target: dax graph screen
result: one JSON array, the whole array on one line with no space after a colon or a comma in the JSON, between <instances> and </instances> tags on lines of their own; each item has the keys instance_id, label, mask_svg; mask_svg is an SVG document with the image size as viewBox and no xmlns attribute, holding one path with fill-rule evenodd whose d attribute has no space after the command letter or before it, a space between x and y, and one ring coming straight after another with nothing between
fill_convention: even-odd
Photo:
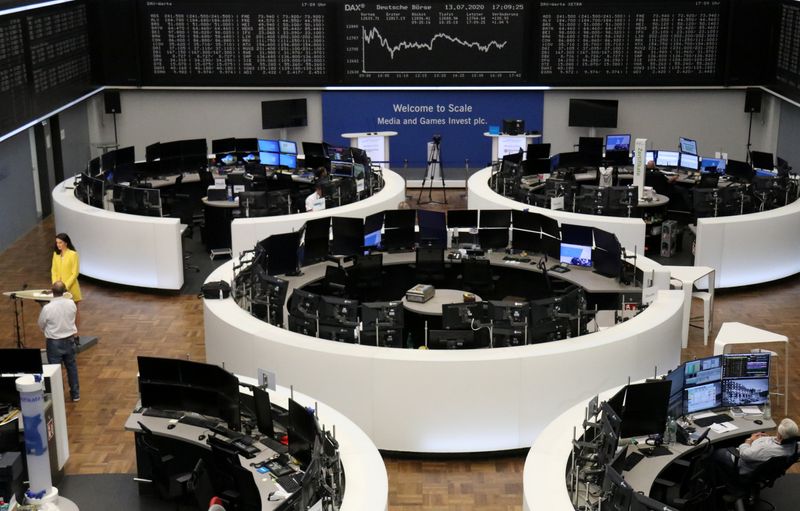
<instances>
[{"instance_id":1,"label":"dax graph screen","mask_svg":"<svg viewBox=\"0 0 800 511\"><path fill-rule=\"evenodd\" d=\"M526 53L525 43L526 4L522 2L490 3L442 3L383 2L379 3L345 3L341 5L340 17L343 78L345 83L389 83L396 84L415 83L521 83L525 77Z\"/></svg>"}]
</instances>

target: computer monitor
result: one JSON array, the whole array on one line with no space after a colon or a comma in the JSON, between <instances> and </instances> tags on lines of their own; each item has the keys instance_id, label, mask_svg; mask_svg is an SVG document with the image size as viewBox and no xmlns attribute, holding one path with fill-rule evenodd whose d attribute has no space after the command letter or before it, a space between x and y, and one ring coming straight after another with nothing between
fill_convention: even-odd
<instances>
[{"instance_id":1,"label":"computer monitor","mask_svg":"<svg viewBox=\"0 0 800 511\"><path fill-rule=\"evenodd\" d=\"M579 137L578 150L581 160L582 165L593 167L597 167L601 164L603 155L603 139L600 137Z\"/></svg>"},{"instance_id":2,"label":"computer monitor","mask_svg":"<svg viewBox=\"0 0 800 511\"><path fill-rule=\"evenodd\" d=\"M332 222L333 241L331 251L332 254L337 255L351 256L361 254L363 251L364 234L362 218L355 218L333 217Z\"/></svg>"},{"instance_id":3,"label":"computer monitor","mask_svg":"<svg viewBox=\"0 0 800 511\"><path fill-rule=\"evenodd\" d=\"M367 216L364 220L364 225L363 229L364 233L364 249L379 249L382 247L381 238L384 215L383 211Z\"/></svg>"},{"instance_id":4,"label":"computer monitor","mask_svg":"<svg viewBox=\"0 0 800 511\"><path fill-rule=\"evenodd\" d=\"M278 140L279 150L280 153L289 154L297 154L297 146L294 141L282 140Z\"/></svg>"},{"instance_id":5,"label":"computer monitor","mask_svg":"<svg viewBox=\"0 0 800 511\"><path fill-rule=\"evenodd\" d=\"M524 230L515 229L512 230L511 244L511 248L516 251L524 251L534 253L542 253L542 240L541 233Z\"/></svg>"},{"instance_id":6,"label":"computer monitor","mask_svg":"<svg viewBox=\"0 0 800 511\"><path fill-rule=\"evenodd\" d=\"M628 484L618 472L610 466L605 467L605 473L603 481L603 489L604 499L601 505L601 511L629 511L633 497L634 492L632 487Z\"/></svg>"},{"instance_id":7,"label":"computer monitor","mask_svg":"<svg viewBox=\"0 0 800 511\"><path fill-rule=\"evenodd\" d=\"M302 334L308 336L315 337L318 335L316 319L311 317L302 317L290 314L288 320L288 329L293 332Z\"/></svg>"},{"instance_id":8,"label":"computer monitor","mask_svg":"<svg viewBox=\"0 0 800 511\"><path fill-rule=\"evenodd\" d=\"M289 154L281 153L279 156L279 164L281 167L285 167L289 169L297 169L297 159L296 154Z\"/></svg>"},{"instance_id":9,"label":"computer monitor","mask_svg":"<svg viewBox=\"0 0 800 511\"><path fill-rule=\"evenodd\" d=\"M281 156L285 156L275 152L259 152L259 160L260 164L267 166L277 166L281 165L280 160Z\"/></svg>"},{"instance_id":10,"label":"computer monitor","mask_svg":"<svg viewBox=\"0 0 800 511\"><path fill-rule=\"evenodd\" d=\"M712 382L722 380L722 356L712 356L709 357L688 361L684 364L684 387L690 387L696 385L706 384Z\"/></svg>"},{"instance_id":11,"label":"computer monitor","mask_svg":"<svg viewBox=\"0 0 800 511\"><path fill-rule=\"evenodd\" d=\"M518 229L535 232L541 232L542 220L544 216L538 213L534 213L529 211L512 210L512 224L515 230Z\"/></svg>"},{"instance_id":12,"label":"computer monitor","mask_svg":"<svg viewBox=\"0 0 800 511\"><path fill-rule=\"evenodd\" d=\"M409 228L413 230L415 226L416 217L417 213L416 210L410 209L404 210L386 210L384 213L384 226L386 229L393 228Z\"/></svg>"},{"instance_id":13,"label":"computer monitor","mask_svg":"<svg viewBox=\"0 0 800 511\"><path fill-rule=\"evenodd\" d=\"M755 175L755 172L751 165L745 162L729 159L726 164L725 173L728 176L744 181L751 181Z\"/></svg>"},{"instance_id":14,"label":"computer monitor","mask_svg":"<svg viewBox=\"0 0 800 511\"><path fill-rule=\"evenodd\" d=\"M442 305L442 327L449 330L474 329L483 324L488 324L492 316L491 306L489 302L470 302L468 303L454 303Z\"/></svg>"},{"instance_id":15,"label":"computer monitor","mask_svg":"<svg viewBox=\"0 0 800 511\"><path fill-rule=\"evenodd\" d=\"M448 228L474 228L478 226L478 210L449 210L447 213L447 224Z\"/></svg>"},{"instance_id":16,"label":"computer monitor","mask_svg":"<svg viewBox=\"0 0 800 511\"><path fill-rule=\"evenodd\" d=\"M701 172L715 172L721 174L725 172L726 163L724 159L713 158L709 158L703 157L700 164L700 168Z\"/></svg>"},{"instance_id":17,"label":"computer monitor","mask_svg":"<svg viewBox=\"0 0 800 511\"><path fill-rule=\"evenodd\" d=\"M480 228L478 235L478 243L483 250L494 249L505 249L509 243L509 230L506 228Z\"/></svg>"},{"instance_id":18,"label":"computer monitor","mask_svg":"<svg viewBox=\"0 0 800 511\"><path fill-rule=\"evenodd\" d=\"M504 209L506 210L480 210L479 225L481 228L486 227L495 228L510 227L511 219L511 215L510 210Z\"/></svg>"},{"instance_id":19,"label":"computer monitor","mask_svg":"<svg viewBox=\"0 0 800 511\"><path fill-rule=\"evenodd\" d=\"M610 134L606 135L605 144L605 152L615 151L614 152L620 151L629 152L630 148L631 136L630 134Z\"/></svg>"},{"instance_id":20,"label":"computer monitor","mask_svg":"<svg viewBox=\"0 0 800 511\"><path fill-rule=\"evenodd\" d=\"M339 146L335 146L328 144L324 144L326 154L332 162L335 161L351 162L351 152L349 147Z\"/></svg>"},{"instance_id":21,"label":"computer monitor","mask_svg":"<svg viewBox=\"0 0 800 511\"><path fill-rule=\"evenodd\" d=\"M413 228L385 228L382 237L383 248L390 251L395 250L407 250L413 248L414 246L416 234Z\"/></svg>"},{"instance_id":22,"label":"computer monitor","mask_svg":"<svg viewBox=\"0 0 800 511\"><path fill-rule=\"evenodd\" d=\"M722 407L740 406L759 405L769 402L769 377L762 378L727 378L722 380Z\"/></svg>"},{"instance_id":23,"label":"computer monitor","mask_svg":"<svg viewBox=\"0 0 800 511\"><path fill-rule=\"evenodd\" d=\"M690 414L715 408L722 406L722 381L715 381L705 384L684 388L683 400L684 414Z\"/></svg>"},{"instance_id":24,"label":"computer monitor","mask_svg":"<svg viewBox=\"0 0 800 511\"><path fill-rule=\"evenodd\" d=\"M32 348L9 348L7 349L0 349L0 373L9 374L42 374L42 354L40 349Z\"/></svg>"},{"instance_id":25,"label":"computer monitor","mask_svg":"<svg viewBox=\"0 0 800 511\"><path fill-rule=\"evenodd\" d=\"M560 247L560 262L575 266L588 267L592 267L592 246L569 244L562 241Z\"/></svg>"},{"instance_id":26,"label":"computer monitor","mask_svg":"<svg viewBox=\"0 0 800 511\"><path fill-rule=\"evenodd\" d=\"M276 140L272 140L258 139L258 148L259 152L269 152L276 153L280 152L280 143Z\"/></svg>"},{"instance_id":27,"label":"computer monitor","mask_svg":"<svg viewBox=\"0 0 800 511\"><path fill-rule=\"evenodd\" d=\"M349 178L353 177L353 163L346 161L331 161L330 166L331 175L337 177L342 177Z\"/></svg>"},{"instance_id":28,"label":"computer monitor","mask_svg":"<svg viewBox=\"0 0 800 511\"><path fill-rule=\"evenodd\" d=\"M569 102L568 123L569 127L592 127L617 128L618 100L582 99L570 98Z\"/></svg>"},{"instance_id":29,"label":"computer monitor","mask_svg":"<svg viewBox=\"0 0 800 511\"><path fill-rule=\"evenodd\" d=\"M20 421L15 418L0 425L0 453L19 452L24 448L24 442L21 441L19 429ZM11 478L4 480L4 487L6 483ZM10 466L11 459L6 466ZM9 467L9 472L13 473Z\"/></svg>"},{"instance_id":30,"label":"computer monitor","mask_svg":"<svg viewBox=\"0 0 800 511\"><path fill-rule=\"evenodd\" d=\"M288 310L291 315L303 318L316 318L319 312L320 296L316 294L300 289L295 289L290 297Z\"/></svg>"},{"instance_id":31,"label":"computer monitor","mask_svg":"<svg viewBox=\"0 0 800 511\"><path fill-rule=\"evenodd\" d=\"M297 272L300 265L300 242L302 231L296 231L287 233L275 234L260 242L267 249L267 271L270 275L293 274Z\"/></svg>"},{"instance_id":32,"label":"computer monitor","mask_svg":"<svg viewBox=\"0 0 800 511\"><path fill-rule=\"evenodd\" d=\"M657 166L664 167L677 167L679 164L679 153L675 151L667 151L659 150L656 155L656 158L655 162Z\"/></svg>"},{"instance_id":33,"label":"computer monitor","mask_svg":"<svg viewBox=\"0 0 800 511\"><path fill-rule=\"evenodd\" d=\"M365 302L361 304L361 319L364 329L373 329L376 325L380 328L402 328L404 325L404 308L401 301L392 301L388 302Z\"/></svg>"},{"instance_id":34,"label":"computer monitor","mask_svg":"<svg viewBox=\"0 0 800 511\"><path fill-rule=\"evenodd\" d=\"M695 171L699 170L700 166L699 158L697 155L686 153L680 153L679 168Z\"/></svg>"},{"instance_id":35,"label":"computer monitor","mask_svg":"<svg viewBox=\"0 0 800 511\"><path fill-rule=\"evenodd\" d=\"M770 353L745 353L743 354L727 354L723 355L723 365L722 378L768 378L770 367Z\"/></svg>"},{"instance_id":36,"label":"computer monitor","mask_svg":"<svg viewBox=\"0 0 800 511\"><path fill-rule=\"evenodd\" d=\"M545 159L549 159L550 155L551 145L550 143L540 143L536 144L528 144L526 154L526 159L529 160Z\"/></svg>"},{"instance_id":37,"label":"computer monitor","mask_svg":"<svg viewBox=\"0 0 800 511\"><path fill-rule=\"evenodd\" d=\"M561 239L564 243L587 246L589 247L593 246L593 228L589 226L577 225L575 224L561 223Z\"/></svg>"},{"instance_id":38,"label":"computer monitor","mask_svg":"<svg viewBox=\"0 0 800 511\"><path fill-rule=\"evenodd\" d=\"M753 168L768 170L774 170L774 157L772 153L763 152L757 151L751 151L750 154Z\"/></svg>"},{"instance_id":39,"label":"computer monitor","mask_svg":"<svg viewBox=\"0 0 800 511\"><path fill-rule=\"evenodd\" d=\"M430 349L472 349L488 347L488 340L485 342L477 342L474 330L429 330L427 338L427 347Z\"/></svg>"},{"instance_id":40,"label":"computer monitor","mask_svg":"<svg viewBox=\"0 0 800 511\"><path fill-rule=\"evenodd\" d=\"M495 324L524 325L528 323L530 315L530 306L529 302L523 301L516 301L502 300L504 301L491 300L489 309L490 315Z\"/></svg>"},{"instance_id":41,"label":"computer monitor","mask_svg":"<svg viewBox=\"0 0 800 511\"><path fill-rule=\"evenodd\" d=\"M101 171L101 161L100 156L89 161L88 167L87 171L89 176L96 177Z\"/></svg>"},{"instance_id":42,"label":"computer monitor","mask_svg":"<svg viewBox=\"0 0 800 511\"><path fill-rule=\"evenodd\" d=\"M675 369L669 372L665 377L665 381L669 381L671 385L670 392L671 395L678 393L683 391L684 385L684 378L685 372L684 365L682 364Z\"/></svg>"},{"instance_id":43,"label":"computer monitor","mask_svg":"<svg viewBox=\"0 0 800 511\"><path fill-rule=\"evenodd\" d=\"M301 463L301 467L306 467L311 461L313 452L313 448L315 441L320 434L319 426L313 412L299 404L293 399L289 399L289 419L287 427L288 435L288 452Z\"/></svg>"},{"instance_id":44,"label":"computer monitor","mask_svg":"<svg viewBox=\"0 0 800 511\"><path fill-rule=\"evenodd\" d=\"M254 401L254 412L257 424L257 428L260 433L274 439L275 434L271 409L271 404L268 392L258 387L251 387L253 393Z\"/></svg>"},{"instance_id":45,"label":"computer monitor","mask_svg":"<svg viewBox=\"0 0 800 511\"><path fill-rule=\"evenodd\" d=\"M318 338L339 342L354 344L357 342L358 336L356 327L353 325L347 325L333 324L329 323L325 324L320 323L319 327Z\"/></svg>"},{"instance_id":46,"label":"computer monitor","mask_svg":"<svg viewBox=\"0 0 800 511\"><path fill-rule=\"evenodd\" d=\"M697 148L697 142L694 140L682 137L679 137L679 145L681 153L686 153L697 156L699 154Z\"/></svg>"},{"instance_id":47,"label":"computer monitor","mask_svg":"<svg viewBox=\"0 0 800 511\"><path fill-rule=\"evenodd\" d=\"M671 385L669 381L655 381L628 385L623 406L622 419L620 435L623 438L663 433L667 417Z\"/></svg>"},{"instance_id":48,"label":"computer monitor","mask_svg":"<svg viewBox=\"0 0 800 511\"><path fill-rule=\"evenodd\" d=\"M319 142L309 142L303 141L302 143L303 153L306 158L325 158L327 157L326 153L324 149L324 144Z\"/></svg>"},{"instance_id":49,"label":"computer monitor","mask_svg":"<svg viewBox=\"0 0 800 511\"><path fill-rule=\"evenodd\" d=\"M324 296L320 296L319 311L319 319L320 323L353 327L358 324L359 301L355 300L323 295Z\"/></svg>"},{"instance_id":50,"label":"computer monitor","mask_svg":"<svg viewBox=\"0 0 800 511\"><path fill-rule=\"evenodd\" d=\"M12 376L0 376L0 404L10 405L19 408L20 406L20 397L19 392L16 387L16 380L19 376L14 375Z\"/></svg>"},{"instance_id":51,"label":"computer monitor","mask_svg":"<svg viewBox=\"0 0 800 511\"><path fill-rule=\"evenodd\" d=\"M446 248L447 244L447 230L445 212L425 210L421 209L417 211L418 225L418 243L420 247L429 246Z\"/></svg>"}]
</instances>

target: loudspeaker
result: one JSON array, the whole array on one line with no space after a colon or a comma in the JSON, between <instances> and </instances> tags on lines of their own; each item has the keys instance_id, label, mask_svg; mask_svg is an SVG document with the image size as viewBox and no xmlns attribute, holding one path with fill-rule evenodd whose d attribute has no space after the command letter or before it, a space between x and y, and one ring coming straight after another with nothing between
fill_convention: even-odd
<instances>
[{"instance_id":1,"label":"loudspeaker","mask_svg":"<svg viewBox=\"0 0 800 511\"><path fill-rule=\"evenodd\" d=\"M750 112L757 113L761 112L762 91L761 89L753 88L747 88L746 91L744 111L748 113Z\"/></svg>"},{"instance_id":2,"label":"loudspeaker","mask_svg":"<svg viewBox=\"0 0 800 511\"><path fill-rule=\"evenodd\" d=\"M121 113L121 108L120 95L119 91L104 91L104 97L105 113L109 114L114 113Z\"/></svg>"}]
</instances>

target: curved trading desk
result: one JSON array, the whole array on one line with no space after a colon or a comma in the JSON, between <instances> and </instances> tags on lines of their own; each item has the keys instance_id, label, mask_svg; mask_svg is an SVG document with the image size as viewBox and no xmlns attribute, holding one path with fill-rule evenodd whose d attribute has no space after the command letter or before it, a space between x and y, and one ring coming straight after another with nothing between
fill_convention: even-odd
<instances>
[{"instance_id":1,"label":"curved trading desk","mask_svg":"<svg viewBox=\"0 0 800 511\"><path fill-rule=\"evenodd\" d=\"M654 367L674 367L679 363L683 300L682 291L660 291L651 306L629 321L595 333L555 342L497 349L458 350L411 350L346 344L305 336L263 322L239 307L233 299L204 300L206 359L240 374L255 375L259 367L276 372L280 384L292 385L329 403L360 426L381 450L428 453L484 452L527 448L540 431L572 402L630 378L637 379L651 375ZM291 289L323 277L325 264L303 267L304 276L286 278ZM209 275L209 281L233 279L233 260ZM384 265L391 264L395 255L413 261L414 254L385 254ZM618 286L616 282L592 273L588 274Z\"/></svg>"},{"instance_id":2,"label":"curved trading desk","mask_svg":"<svg viewBox=\"0 0 800 511\"><path fill-rule=\"evenodd\" d=\"M181 242L181 224L178 218L140 216L101 209L81 202L74 194L72 177L55 186L52 195L56 232L68 232L80 255L80 274L112 283L149 288L179 290L183 285L183 254ZM270 217L262 217L234 220L231 227L235 254L254 247L257 242L272 234L298 228L306 221L324 216L337 215L363 218L371 214L396 207L404 198L405 191L402 177L389 170L383 170L385 187L369 198L328 210Z\"/></svg>"},{"instance_id":3,"label":"curved trading desk","mask_svg":"<svg viewBox=\"0 0 800 511\"><path fill-rule=\"evenodd\" d=\"M570 456L574 431L582 431L587 402L593 394L587 394L581 401L568 409L545 427L531 447L525 462L523 474L523 511L575 511L566 483L566 473ZM677 458L687 454L700 447L677 444L670 446L673 455L645 458L631 471L624 474L625 479L634 489L648 495L655 479L664 468ZM720 434L710 431L708 437L712 443L740 435L748 435L756 431L762 431L775 427L775 423L765 419L763 425L756 425L747 419L736 419L735 424L738 428L734 432ZM617 387L599 394L599 402L605 401L616 393L621 387Z\"/></svg>"},{"instance_id":4,"label":"curved trading desk","mask_svg":"<svg viewBox=\"0 0 800 511\"><path fill-rule=\"evenodd\" d=\"M468 181L468 209L504 209L527 210L545 215L556 219L561 223L566 223L585 226L595 227L615 234L623 247L631 254L636 250L639 254L644 253L646 228L646 223L640 218L628 218L594 215L541 208L513 200L497 193L488 185L492 170L490 166L473 174Z\"/></svg>"},{"instance_id":5,"label":"curved trading desk","mask_svg":"<svg viewBox=\"0 0 800 511\"><path fill-rule=\"evenodd\" d=\"M253 248L257 243L270 235L294 231L298 229L307 221L328 216L336 216L364 218L372 214L389 209L397 209L398 204L405 199L405 184L403 178L393 171L384 168L382 172L385 184L381 190L370 197L350 204L320 211L314 211L281 216L245 218L234 219L231 226L232 246L232 253L235 257L242 252Z\"/></svg>"}]
</instances>

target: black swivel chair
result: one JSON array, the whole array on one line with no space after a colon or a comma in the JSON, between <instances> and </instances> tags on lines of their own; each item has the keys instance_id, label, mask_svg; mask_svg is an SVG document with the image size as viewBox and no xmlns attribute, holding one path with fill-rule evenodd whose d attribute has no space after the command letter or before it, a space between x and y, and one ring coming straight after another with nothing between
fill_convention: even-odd
<instances>
[{"instance_id":1,"label":"black swivel chair","mask_svg":"<svg viewBox=\"0 0 800 511\"><path fill-rule=\"evenodd\" d=\"M475 293L485 300L493 297L495 287L489 259L466 259L462 261L462 286L464 290Z\"/></svg>"},{"instance_id":2,"label":"black swivel chair","mask_svg":"<svg viewBox=\"0 0 800 511\"><path fill-rule=\"evenodd\" d=\"M668 470L655 479L651 496L667 505L682 511L703 511L713 507L710 502L713 497L713 477L710 471L709 461L713 451L711 442L706 442L699 453L693 456L691 460L679 459L674 461Z\"/></svg>"},{"instance_id":3,"label":"black swivel chair","mask_svg":"<svg viewBox=\"0 0 800 511\"><path fill-rule=\"evenodd\" d=\"M784 443L794 443L795 450L793 454L786 456L774 457L758 465L752 472L739 476L736 487L732 493L727 496L725 500L733 501L736 511L747 511L756 507L759 502L767 502L760 498L760 493L763 489L772 487L777 479L784 475L789 468L800 459L800 451L798 451L798 439L786 439ZM735 458L737 469L739 459Z\"/></svg>"},{"instance_id":4,"label":"black swivel chair","mask_svg":"<svg viewBox=\"0 0 800 511\"><path fill-rule=\"evenodd\" d=\"M444 273L445 269L444 254L444 249L436 247L419 247L416 251L416 277L417 283L436 285L444 282Z\"/></svg>"},{"instance_id":5,"label":"black swivel chair","mask_svg":"<svg viewBox=\"0 0 800 511\"><path fill-rule=\"evenodd\" d=\"M180 501L188 495L188 484L192 477L192 472L183 470L174 456L165 452L155 444L153 432L139 421L140 427L142 431L136 435L136 443L138 451L146 456L151 472L151 482L159 496L165 500L174 500L176 504L176 509L180 509Z\"/></svg>"}]
</instances>

